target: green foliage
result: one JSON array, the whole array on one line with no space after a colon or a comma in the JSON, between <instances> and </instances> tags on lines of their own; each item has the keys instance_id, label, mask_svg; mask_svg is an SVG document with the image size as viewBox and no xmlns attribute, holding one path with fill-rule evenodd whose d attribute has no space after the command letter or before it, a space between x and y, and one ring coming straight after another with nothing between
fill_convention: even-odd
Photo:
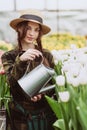
<instances>
[{"instance_id":1,"label":"green foliage","mask_svg":"<svg viewBox=\"0 0 87 130\"><path fill-rule=\"evenodd\" d=\"M57 101L47 96L44 97L46 98L48 102L55 114L57 118L62 118L61 109L60 111L60 106L57 102Z\"/></svg>"},{"instance_id":2,"label":"green foliage","mask_svg":"<svg viewBox=\"0 0 87 130\"><path fill-rule=\"evenodd\" d=\"M62 74L61 70L62 66L62 62L60 60L57 65L56 64L54 68L57 75L61 75Z\"/></svg>"},{"instance_id":3,"label":"green foliage","mask_svg":"<svg viewBox=\"0 0 87 130\"><path fill-rule=\"evenodd\" d=\"M7 83L6 79L6 75L4 74L0 74L0 108L4 108L4 107L8 109L8 102L11 100L10 89Z\"/></svg>"}]
</instances>

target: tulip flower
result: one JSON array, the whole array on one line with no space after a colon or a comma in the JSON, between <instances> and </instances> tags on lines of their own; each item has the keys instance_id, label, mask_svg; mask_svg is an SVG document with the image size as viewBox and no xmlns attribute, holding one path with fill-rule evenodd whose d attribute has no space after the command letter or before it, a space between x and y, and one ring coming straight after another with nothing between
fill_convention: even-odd
<instances>
[{"instance_id":1,"label":"tulip flower","mask_svg":"<svg viewBox=\"0 0 87 130\"><path fill-rule=\"evenodd\" d=\"M56 77L56 84L59 86L64 86L65 84L65 77L62 75L60 75Z\"/></svg>"},{"instance_id":2,"label":"tulip flower","mask_svg":"<svg viewBox=\"0 0 87 130\"><path fill-rule=\"evenodd\" d=\"M57 93L59 94L59 97L60 101L64 102L68 102L70 98L70 95L68 91L63 91L65 92L61 92Z\"/></svg>"}]
</instances>

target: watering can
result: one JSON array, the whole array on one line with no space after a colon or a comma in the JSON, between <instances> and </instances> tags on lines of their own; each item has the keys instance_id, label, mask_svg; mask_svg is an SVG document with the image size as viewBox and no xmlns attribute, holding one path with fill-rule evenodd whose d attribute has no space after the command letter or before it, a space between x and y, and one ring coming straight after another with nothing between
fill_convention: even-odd
<instances>
[{"instance_id":1,"label":"watering can","mask_svg":"<svg viewBox=\"0 0 87 130\"><path fill-rule=\"evenodd\" d=\"M39 94L39 90L41 92L49 90L47 89L49 88L45 89L44 87L52 78L55 73L54 69L53 69L49 67L44 66L46 65L41 64L39 65L30 72L18 80L18 83L22 89L29 97L32 97L35 96L38 92ZM51 85L49 89L52 88L54 88L54 84L52 87ZM42 90L40 89L44 88L44 90Z\"/></svg>"}]
</instances>

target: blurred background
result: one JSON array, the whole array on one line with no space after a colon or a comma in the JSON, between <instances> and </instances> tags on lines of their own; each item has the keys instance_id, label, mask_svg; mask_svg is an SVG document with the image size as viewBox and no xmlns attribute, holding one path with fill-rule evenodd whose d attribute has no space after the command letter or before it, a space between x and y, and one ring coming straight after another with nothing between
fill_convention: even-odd
<instances>
[{"instance_id":1,"label":"blurred background","mask_svg":"<svg viewBox=\"0 0 87 130\"><path fill-rule=\"evenodd\" d=\"M60 34L61 35L65 37L67 33L68 34L68 38L66 39L74 39L74 41L72 40L71 44L72 44L77 41L78 38L77 37L75 42L75 36L80 36L80 38L79 42L81 41L81 37L83 37L87 38L87 4L87 0L0 0L0 40L2 40L8 43L16 44L16 35L15 31L11 28L10 29L9 22L13 19L19 17L22 12L25 12L29 10L30 9L37 9L41 11L44 14L45 18L45 23L49 25L51 28L52 29L49 35L51 35L52 36L50 41L52 41L52 39L57 45L59 39L59 44L61 42L59 38L61 38ZM65 43L63 38L64 45L65 47L66 43L70 43L65 39L66 41ZM52 50L52 48L55 49L55 45L50 48L48 48ZM56 42L54 39L56 36ZM83 46L78 46L81 47ZM45 45L45 42L44 43Z\"/></svg>"}]
</instances>

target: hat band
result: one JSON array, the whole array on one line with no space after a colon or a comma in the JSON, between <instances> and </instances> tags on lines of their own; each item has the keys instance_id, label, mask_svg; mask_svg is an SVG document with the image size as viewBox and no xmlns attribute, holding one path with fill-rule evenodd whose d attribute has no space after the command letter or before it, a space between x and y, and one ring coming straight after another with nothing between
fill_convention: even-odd
<instances>
[{"instance_id":1,"label":"hat band","mask_svg":"<svg viewBox=\"0 0 87 130\"><path fill-rule=\"evenodd\" d=\"M41 17L34 15L30 15L26 14L28 15L23 15L19 18L30 19L35 20L41 23L43 23L43 21Z\"/></svg>"}]
</instances>

